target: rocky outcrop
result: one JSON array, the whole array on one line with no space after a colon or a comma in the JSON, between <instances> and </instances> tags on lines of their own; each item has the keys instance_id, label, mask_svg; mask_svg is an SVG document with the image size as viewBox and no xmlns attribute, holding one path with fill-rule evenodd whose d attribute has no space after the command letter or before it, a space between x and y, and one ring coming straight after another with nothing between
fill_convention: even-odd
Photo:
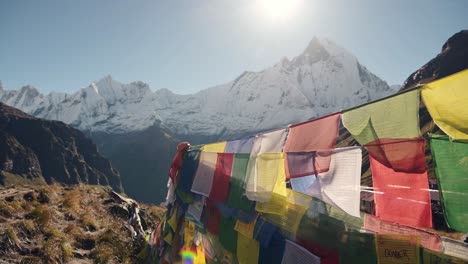
<instances>
[{"instance_id":1,"label":"rocky outcrop","mask_svg":"<svg viewBox=\"0 0 468 264\"><path fill-rule=\"evenodd\" d=\"M12 177L20 177L24 180L34 180L49 183L57 182L68 184L84 183L93 184L108 185L118 191L122 191L120 175L111 165L109 161L100 155L97 151L96 145L81 132L59 121L47 121L30 116L16 109L0 103L0 180L2 184L8 183Z\"/></svg>"},{"instance_id":2,"label":"rocky outcrop","mask_svg":"<svg viewBox=\"0 0 468 264\"><path fill-rule=\"evenodd\" d=\"M413 87L417 85L427 83L439 79L468 68L468 30L462 30L451 37L445 42L440 53L438 55L409 76L404 83L401 90L404 90Z\"/></svg>"}]
</instances>

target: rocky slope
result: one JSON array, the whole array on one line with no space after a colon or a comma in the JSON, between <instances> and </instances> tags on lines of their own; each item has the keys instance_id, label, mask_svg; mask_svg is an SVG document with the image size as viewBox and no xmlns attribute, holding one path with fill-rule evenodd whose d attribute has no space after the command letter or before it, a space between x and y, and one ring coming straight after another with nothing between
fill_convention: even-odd
<instances>
[{"instance_id":1,"label":"rocky slope","mask_svg":"<svg viewBox=\"0 0 468 264\"><path fill-rule=\"evenodd\" d=\"M101 186L77 185L64 187L59 185L37 186L17 186L0 189L0 263L141 263L137 255L145 245L142 240L134 236L133 228L128 225L129 213L127 206L118 197L110 195L109 190ZM142 226L145 230L154 228L164 212L162 208L154 206L139 205Z\"/></svg>"},{"instance_id":2,"label":"rocky slope","mask_svg":"<svg viewBox=\"0 0 468 264\"><path fill-rule=\"evenodd\" d=\"M119 174L111 165L109 161L100 155L97 151L96 145L81 132L59 121L47 121L33 117L7 105L0 103L0 181L3 185L18 182L26 182L49 183L58 182L67 184L78 183L109 185L117 191L122 191L122 187Z\"/></svg>"}]
</instances>

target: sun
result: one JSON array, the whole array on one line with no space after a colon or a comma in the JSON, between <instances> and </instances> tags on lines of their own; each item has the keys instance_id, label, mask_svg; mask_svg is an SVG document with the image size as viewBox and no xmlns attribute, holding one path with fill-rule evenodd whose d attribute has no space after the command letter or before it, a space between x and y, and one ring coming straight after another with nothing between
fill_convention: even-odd
<instances>
[{"instance_id":1,"label":"sun","mask_svg":"<svg viewBox=\"0 0 468 264\"><path fill-rule=\"evenodd\" d=\"M257 8L260 15L269 20L276 21L284 22L294 17L300 7L302 0L257 0Z\"/></svg>"}]
</instances>

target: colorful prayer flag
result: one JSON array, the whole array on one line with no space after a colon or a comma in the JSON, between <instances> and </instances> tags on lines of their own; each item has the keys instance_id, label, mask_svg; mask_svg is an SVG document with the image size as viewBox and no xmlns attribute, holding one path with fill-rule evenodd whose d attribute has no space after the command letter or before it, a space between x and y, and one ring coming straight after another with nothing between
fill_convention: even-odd
<instances>
[{"instance_id":1,"label":"colorful prayer flag","mask_svg":"<svg viewBox=\"0 0 468 264\"><path fill-rule=\"evenodd\" d=\"M420 173L398 172L382 164L377 160L370 156L370 163L372 174L374 190L374 195L376 214L380 219L399 223L404 225L431 228L432 226L432 216L427 171Z\"/></svg>"},{"instance_id":2,"label":"colorful prayer flag","mask_svg":"<svg viewBox=\"0 0 468 264\"><path fill-rule=\"evenodd\" d=\"M335 114L323 117L313 120L291 126L290 127L288 136L284 148L284 152L308 152L323 149L331 149L335 148L337 137L338 139L338 134L340 118L340 112Z\"/></svg>"},{"instance_id":3,"label":"colorful prayer flag","mask_svg":"<svg viewBox=\"0 0 468 264\"><path fill-rule=\"evenodd\" d=\"M430 114L434 121L446 134L455 139L468 139L468 110L467 106L468 98L468 70L465 70L425 85L421 88L421 92L423 100Z\"/></svg>"},{"instance_id":4,"label":"colorful prayer flag","mask_svg":"<svg viewBox=\"0 0 468 264\"><path fill-rule=\"evenodd\" d=\"M208 198L214 201L218 201L223 203L226 202L228 195L230 178L233 164L234 154L232 153L218 153L216 167L214 173L211 190Z\"/></svg>"},{"instance_id":5,"label":"colorful prayer flag","mask_svg":"<svg viewBox=\"0 0 468 264\"><path fill-rule=\"evenodd\" d=\"M447 136L441 137L432 136L430 141L431 149L433 155L436 175L437 176L441 199L443 204L445 218L449 227L458 231L464 232L468 232L468 147L468 143L450 141Z\"/></svg>"},{"instance_id":6,"label":"colorful prayer flag","mask_svg":"<svg viewBox=\"0 0 468 264\"><path fill-rule=\"evenodd\" d=\"M415 90L384 100L375 102L343 113L342 118L343 124L358 142L362 145L381 139L398 138L414 138L419 137L419 92Z\"/></svg>"}]
</instances>

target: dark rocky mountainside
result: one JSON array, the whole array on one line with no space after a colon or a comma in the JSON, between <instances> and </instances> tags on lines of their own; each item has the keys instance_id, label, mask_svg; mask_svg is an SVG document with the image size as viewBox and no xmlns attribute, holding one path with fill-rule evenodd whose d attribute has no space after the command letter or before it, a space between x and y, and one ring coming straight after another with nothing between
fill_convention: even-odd
<instances>
[{"instance_id":1,"label":"dark rocky mountainside","mask_svg":"<svg viewBox=\"0 0 468 264\"><path fill-rule=\"evenodd\" d=\"M445 42L440 53L438 55L408 77L402 86L401 90L404 90L413 87L417 85L427 83L439 79L468 68L468 30L462 30L451 37Z\"/></svg>"},{"instance_id":2,"label":"dark rocky mountainside","mask_svg":"<svg viewBox=\"0 0 468 264\"><path fill-rule=\"evenodd\" d=\"M108 185L118 191L123 191L119 173L112 166L109 161L98 153L96 145L81 132L59 121L48 121L36 118L0 102L0 184L6 185L21 182L48 183L58 182L68 184L84 183L93 184Z\"/></svg>"},{"instance_id":3,"label":"dark rocky mountainside","mask_svg":"<svg viewBox=\"0 0 468 264\"><path fill-rule=\"evenodd\" d=\"M134 199L148 203L159 203L165 200L167 189L168 172L173 156L176 152L176 146L180 142L158 126L155 125L142 131L131 132L122 134L97 133L93 133L89 135L96 143L100 152L111 161L121 174L121 180L127 194Z\"/></svg>"}]
</instances>

